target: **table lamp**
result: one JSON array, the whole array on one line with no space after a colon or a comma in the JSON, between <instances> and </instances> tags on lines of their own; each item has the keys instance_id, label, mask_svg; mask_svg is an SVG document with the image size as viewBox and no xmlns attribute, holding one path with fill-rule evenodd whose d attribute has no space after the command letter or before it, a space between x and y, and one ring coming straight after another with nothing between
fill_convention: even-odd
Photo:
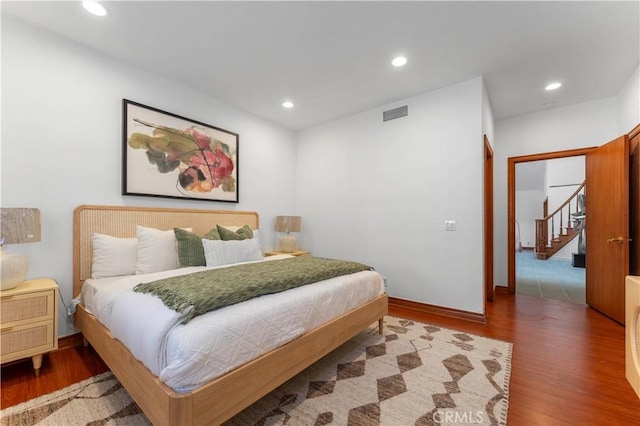
<instances>
[{"instance_id":1,"label":"table lamp","mask_svg":"<svg viewBox=\"0 0 640 426\"><path fill-rule=\"evenodd\" d=\"M297 247L297 242L295 236L291 235L292 232L300 232L301 226L301 216L277 216L276 219L275 228L276 232L285 233L279 240L280 251L287 253L291 253L295 251Z\"/></svg>"},{"instance_id":2,"label":"table lamp","mask_svg":"<svg viewBox=\"0 0 640 426\"><path fill-rule=\"evenodd\" d=\"M29 261L26 255L8 252L4 251L3 244L14 244L34 242L39 242L41 237L40 214L39 209L31 208L0 208L0 290L6 290L14 288L25 280L28 270Z\"/></svg>"}]
</instances>

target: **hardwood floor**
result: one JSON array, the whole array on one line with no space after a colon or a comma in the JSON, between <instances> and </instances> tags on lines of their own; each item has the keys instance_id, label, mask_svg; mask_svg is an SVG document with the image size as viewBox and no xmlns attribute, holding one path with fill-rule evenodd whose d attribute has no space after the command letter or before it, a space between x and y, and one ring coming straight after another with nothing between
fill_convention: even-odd
<instances>
[{"instance_id":1,"label":"hardwood floor","mask_svg":"<svg viewBox=\"0 0 640 426\"><path fill-rule=\"evenodd\" d=\"M595 425L640 425L640 401L624 377L624 327L585 306L525 296L510 296L498 294L495 302L487 305L488 322L483 324L396 308L389 309L391 315L408 318L514 343L510 390L508 424L516 426ZM29 360L3 367L0 390L2 409L53 391L107 370L106 367L91 348L76 347L59 351L45 357L40 376L34 377Z\"/></svg>"},{"instance_id":2,"label":"hardwood floor","mask_svg":"<svg viewBox=\"0 0 640 426\"><path fill-rule=\"evenodd\" d=\"M79 346L56 351L43 357L42 366L38 378L34 374L32 364L30 359L2 366L0 384L0 403L2 409L60 389L108 370L106 365L91 347Z\"/></svg>"},{"instance_id":3,"label":"hardwood floor","mask_svg":"<svg viewBox=\"0 0 640 426\"><path fill-rule=\"evenodd\" d=\"M488 323L482 324L406 311L393 310L392 315L408 318L514 343L510 389L508 424L516 426L553 425L640 425L640 401L625 378L624 327L585 305L519 295L513 296L499 294L494 303L487 304Z\"/></svg>"}]
</instances>

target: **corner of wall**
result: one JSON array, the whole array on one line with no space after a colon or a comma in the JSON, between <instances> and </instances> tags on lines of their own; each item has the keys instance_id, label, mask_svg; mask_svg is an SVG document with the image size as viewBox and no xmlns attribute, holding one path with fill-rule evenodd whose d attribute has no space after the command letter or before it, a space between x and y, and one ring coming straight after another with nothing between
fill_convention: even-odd
<instances>
[{"instance_id":1,"label":"corner of wall","mask_svg":"<svg viewBox=\"0 0 640 426\"><path fill-rule=\"evenodd\" d=\"M632 130L637 125L640 123L640 66L635 69L616 96L617 118L617 122L618 134L625 134Z\"/></svg>"}]
</instances>

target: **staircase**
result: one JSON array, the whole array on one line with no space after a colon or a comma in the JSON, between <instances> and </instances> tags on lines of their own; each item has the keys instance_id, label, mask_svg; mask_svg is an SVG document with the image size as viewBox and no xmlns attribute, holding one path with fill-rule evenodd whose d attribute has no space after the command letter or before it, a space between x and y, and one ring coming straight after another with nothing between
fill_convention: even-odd
<instances>
[{"instance_id":1,"label":"staircase","mask_svg":"<svg viewBox=\"0 0 640 426\"><path fill-rule=\"evenodd\" d=\"M571 217L572 213L578 213L579 209L577 199L579 194L584 194L585 182L583 182L575 192L559 207L552 213L541 219L536 219L536 234L535 253L536 259L543 260L548 259L575 238L579 234L578 223Z\"/></svg>"}]
</instances>

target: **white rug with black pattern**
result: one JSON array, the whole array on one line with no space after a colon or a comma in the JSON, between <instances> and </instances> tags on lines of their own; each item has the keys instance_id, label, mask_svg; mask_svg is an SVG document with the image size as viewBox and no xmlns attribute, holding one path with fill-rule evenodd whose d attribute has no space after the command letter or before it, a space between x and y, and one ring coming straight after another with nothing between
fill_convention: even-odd
<instances>
[{"instance_id":1,"label":"white rug with black pattern","mask_svg":"<svg viewBox=\"0 0 640 426\"><path fill-rule=\"evenodd\" d=\"M377 323L337 349L228 421L228 425L419 425L506 425L512 344L423 323L387 316L383 335L377 334ZM1 411L1 425L149 425L148 420L111 373L104 373L56 392Z\"/></svg>"}]
</instances>

